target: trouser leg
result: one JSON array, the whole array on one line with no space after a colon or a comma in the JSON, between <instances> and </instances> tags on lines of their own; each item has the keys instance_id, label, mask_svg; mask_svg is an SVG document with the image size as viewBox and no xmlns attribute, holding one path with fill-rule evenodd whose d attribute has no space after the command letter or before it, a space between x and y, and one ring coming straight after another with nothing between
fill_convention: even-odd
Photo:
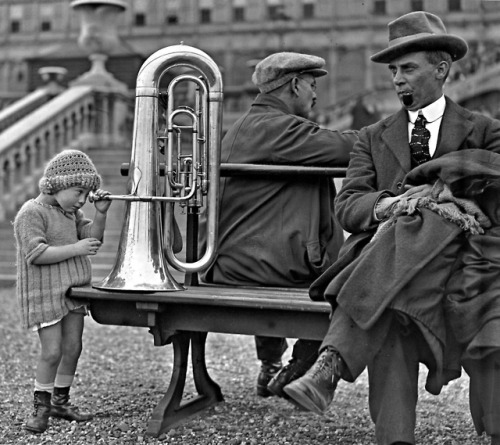
<instances>
[{"instance_id":1,"label":"trouser leg","mask_svg":"<svg viewBox=\"0 0 500 445\"><path fill-rule=\"evenodd\" d=\"M255 342L257 354L257 358L262 361L276 362L280 361L283 354L287 348L287 342L285 338L272 337L260 336L255 336Z\"/></svg>"},{"instance_id":2,"label":"trouser leg","mask_svg":"<svg viewBox=\"0 0 500 445\"><path fill-rule=\"evenodd\" d=\"M420 354L425 341L416 327L408 334L402 334L399 323L394 320L383 345L368 367L369 385L369 404L371 417L375 425L376 436L378 445L388 445L397 442L415 443L416 408L418 397L418 381Z\"/></svg>"},{"instance_id":3,"label":"trouser leg","mask_svg":"<svg viewBox=\"0 0 500 445\"><path fill-rule=\"evenodd\" d=\"M339 352L347 367L351 375L349 376L341 376L348 381L354 381L363 371L375 356L380 348L382 347L394 317L394 312L389 310L384 312L373 327L367 330L363 330L345 313L341 307L337 307L334 312L331 320L329 328L320 348L320 352L328 346L332 347Z\"/></svg>"},{"instance_id":4,"label":"trouser leg","mask_svg":"<svg viewBox=\"0 0 500 445\"><path fill-rule=\"evenodd\" d=\"M490 436L500 436L500 351L498 351L478 360L467 359L463 364L465 370L470 378L470 386L469 395L471 415L477 432L481 435L484 431Z\"/></svg>"},{"instance_id":5,"label":"trouser leg","mask_svg":"<svg viewBox=\"0 0 500 445\"><path fill-rule=\"evenodd\" d=\"M286 339L273 337L255 336L255 341L258 359L261 361L261 366L257 381L257 395L261 397L268 397L274 394L268 390L267 386L273 378L279 372L282 367L282 363L281 359L283 354L287 347Z\"/></svg>"},{"instance_id":6,"label":"trouser leg","mask_svg":"<svg viewBox=\"0 0 500 445\"><path fill-rule=\"evenodd\" d=\"M318 356L318 352L322 342L320 341L299 339L294 344L292 355L292 358L296 359L301 360L312 366L316 360Z\"/></svg>"}]
</instances>

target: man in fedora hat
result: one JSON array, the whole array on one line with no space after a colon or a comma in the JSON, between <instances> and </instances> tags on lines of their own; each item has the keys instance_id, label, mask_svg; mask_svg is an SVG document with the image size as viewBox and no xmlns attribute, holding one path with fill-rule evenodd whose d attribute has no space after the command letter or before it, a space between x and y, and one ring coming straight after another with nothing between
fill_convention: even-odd
<instances>
[{"instance_id":1,"label":"man in fedora hat","mask_svg":"<svg viewBox=\"0 0 500 445\"><path fill-rule=\"evenodd\" d=\"M274 177L239 177L222 178L220 191L219 236L216 261L202 278L208 282L236 286L241 285L307 288L336 258L345 237L334 216L333 203L336 192L332 178ZM290 51L270 54L256 65L252 80L260 91L248 111L235 122L222 140L221 162L230 163L247 163L285 165L347 166L349 155L357 138L357 131L338 132L320 127L308 118L316 102L316 79L327 75L324 58ZM317 357L320 341L298 339L294 345L291 362L282 368L282 356L287 347L286 338L255 336L257 358L262 362L257 381L257 395L263 397L275 395L283 396L282 387L293 379L305 373Z\"/></svg>"},{"instance_id":2,"label":"man in fedora hat","mask_svg":"<svg viewBox=\"0 0 500 445\"><path fill-rule=\"evenodd\" d=\"M419 364L424 363L429 369L426 390L437 395L445 383L459 375L459 366L448 374L444 362L450 350L444 348L447 338L443 308L443 283L447 278L463 235L458 235L443 248L435 262L426 257L426 267L416 264L420 278L397 290L387 289L395 294L382 307L371 305L370 297L394 277L391 273L400 269L398 264L382 259L372 266L377 272L368 271L342 300L334 287L342 275L349 275L356 260L375 250L369 243L381 222L399 202L428 194L427 184L407 188L403 183L411 169L459 150L477 148L500 153L500 122L462 108L444 95L444 85L453 61L463 58L469 48L464 40L448 33L441 19L435 15L422 11L406 14L389 23L389 46L371 57L374 62L388 64L395 89L402 106L395 114L361 130L359 140L354 146L345 180L335 202L337 215L343 228L351 234L339 254L339 260L310 287L311 298L324 298L330 301L334 310L329 329L322 344L318 360L304 376L285 386L284 392L304 408L319 413L324 413L331 403L338 380L354 381L367 366L369 379L369 403L378 445L414 444ZM391 246L393 252L412 248L412 238ZM431 231L433 238L426 247L430 252L441 240ZM492 437L492 443L500 443L499 433L487 431ZM441 218L440 222L450 230L458 230ZM363 324L358 320L370 320Z\"/></svg>"}]
</instances>

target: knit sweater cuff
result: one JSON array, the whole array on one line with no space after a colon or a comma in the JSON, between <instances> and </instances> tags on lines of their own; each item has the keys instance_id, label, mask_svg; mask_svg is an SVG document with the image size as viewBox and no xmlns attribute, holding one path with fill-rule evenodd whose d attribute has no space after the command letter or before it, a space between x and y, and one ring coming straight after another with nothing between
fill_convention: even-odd
<instances>
[{"instance_id":1,"label":"knit sweater cuff","mask_svg":"<svg viewBox=\"0 0 500 445\"><path fill-rule=\"evenodd\" d=\"M28 253L26 257L27 264L33 264L33 261L41 255L49 246L46 244L38 244L35 249Z\"/></svg>"}]
</instances>

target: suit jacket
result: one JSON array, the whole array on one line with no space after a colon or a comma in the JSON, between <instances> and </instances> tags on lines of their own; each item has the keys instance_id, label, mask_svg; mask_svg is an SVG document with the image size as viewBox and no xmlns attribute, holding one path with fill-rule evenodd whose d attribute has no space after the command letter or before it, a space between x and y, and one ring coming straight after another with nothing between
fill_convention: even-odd
<instances>
[{"instance_id":1,"label":"suit jacket","mask_svg":"<svg viewBox=\"0 0 500 445\"><path fill-rule=\"evenodd\" d=\"M411 158L409 146L407 112L403 109L393 115L361 130L358 141L352 151L346 178L335 202L336 215L343 229L352 234L346 241L339 254L339 260L314 282L310 288L310 295L313 300L323 300L325 289L333 277L356 257L367 243L378 226L378 222L374 217L374 206L383 193L395 196L404 192L403 184L406 176L411 169ZM500 121L469 111L446 97L446 107L441 124L436 151L432 159L457 150L476 148L491 150L500 154Z\"/></svg>"},{"instance_id":2,"label":"suit jacket","mask_svg":"<svg viewBox=\"0 0 500 445\"><path fill-rule=\"evenodd\" d=\"M383 193L394 195L403 193L405 179L411 168L411 163L408 134L408 117L404 109L394 115L361 131L359 141L354 146L345 180L335 202L337 217L345 230L352 233L341 250L339 258L310 288L310 298L328 300L334 309L338 302L335 287L335 277L349 274L349 270L370 240L379 223L374 216L374 206ZM434 357L434 371L429 375L427 386L429 391L436 394L446 380L457 376L454 370L447 378L442 376L444 361L448 361L444 347L447 335L442 307L443 294L438 290L443 289L449 274L443 274L441 260L453 261L461 244L449 243L460 231L426 211L420 218L408 221L405 225L415 237L425 234L420 224L430 217L438 220L431 227L443 226L444 232L440 235L440 230L432 230L418 242L424 243L427 250L441 249L444 241L449 250L439 258L435 258L421 270L422 275L429 278L406 286L390 306L406 314L419 326L430 347ZM462 108L447 98L447 103L433 160L453 151L476 148L491 150L500 154L500 121L491 119ZM359 318L358 308L362 305L355 302L360 298L358 286L354 285L341 304L346 313L354 319ZM387 278L383 266L388 260L381 252L372 265L378 267L378 272L370 283L376 288L378 276L381 288ZM370 314L364 313L363 318L370 321L367 325L373 326L380 314L376 306L370 319ZM384 246L396 252L405 246L399 241L398 246L389 244ZM393 262L389 266L396 271L401 268Z\"/></svg>"},{"instance_id":3,"label":"suit jacket","mask_svg":"<svg viewBox=\"0 0 500 445\"><path fill-rule=\"evenodd\" d=\"M383 191L396 195L404 191L402 186L405 176L411 169L411 161L408 137L408 114L402 108L398 113L361 131L359 141L355 146L351 155L347 176L336 200L336 213L340 223L346 231L356 234L375 229L378 223L373 217L374 205ZM475 113L461 107L447 98L434 158L453 151L471 148L479 148L500 152L500 121Z\"/></svg>"},{"instance_id":4,"label":"suit jacket","mask_svg":"<svg viewBox=\"0 0 500 445\"><path fill-rule=\"evenodd\" d=\"M323 299L325 287L336 273L357 256L376 230L379 222L373 216L375 204L384 192L392 196L404 193L403 185L405 177L411 169L411 161L408 134L408 116L406 110L402 109L393 115L361 130L358 141L352 151L346 178L335 201L335 211L341 226L352 235L346 241L339 254L339 262L334 264L311 286L310 295L313 300ZM480 148L500 153L500 121L470 111L458 105L450 99L446 97L446 107L441 124L436 151L433 158L458 150L469 148Z\"/></svg>"}]
</instances>

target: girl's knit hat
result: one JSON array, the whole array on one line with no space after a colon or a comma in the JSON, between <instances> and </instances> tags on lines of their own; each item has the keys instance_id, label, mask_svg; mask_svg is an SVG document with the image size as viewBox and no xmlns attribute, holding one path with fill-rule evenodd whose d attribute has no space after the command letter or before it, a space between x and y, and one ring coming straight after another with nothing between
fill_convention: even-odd
<instances>
[{"instance_id":1,"label":"girl's knit hat","mask_svg":"<svg viewBox=\"0 0 500 445\"><path fill-rule=\"evenodd\" d=\"M49 194L53 194L65 189L76 186L84 187L94 191L100 188L101 178L90 158L83 152L76 150L64 150L51 159L45 169L43 177L39 180L39 188L42 193Z\"/></svg>"}]
</instances>

